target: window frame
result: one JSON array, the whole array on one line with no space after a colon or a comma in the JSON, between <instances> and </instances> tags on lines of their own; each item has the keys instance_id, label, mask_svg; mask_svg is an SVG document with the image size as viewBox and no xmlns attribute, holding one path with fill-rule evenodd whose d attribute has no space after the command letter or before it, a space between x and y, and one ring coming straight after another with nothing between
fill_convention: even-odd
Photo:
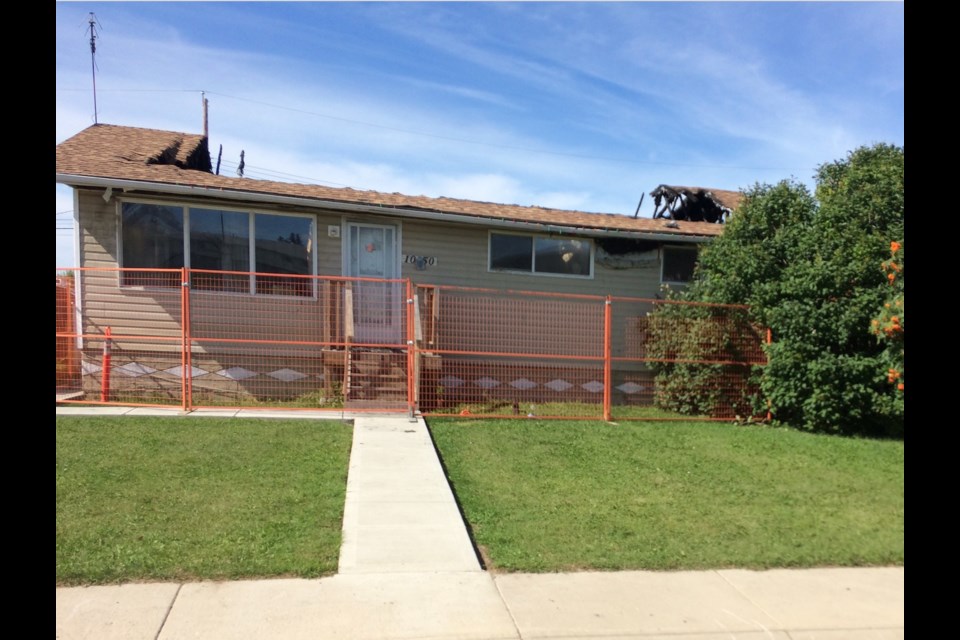
<instances>
[{"instance_id":1,"label":"window frame","mask_svg":"<svg viewBox=\"0 0 960 640\"><path fill-rule=\"evenodd\" d=\"M173 201L160 199L116 198L117 265L123 269L123 208L125 204L156 205L178 208L182 209L184 267L191 269L191 232L190 215L191 209L216 210L233 213L245 214L248 219L248 253L249 271L245 272L249 274L249 287L244 291L218 290L210 288L197 289L205 294L297 298L318 297L318 282L317 235L318 223L316 214L293 212L279 212L256 208L234 207L227 203L214 202L210 203ZM310 276L311 285L310 293L306 295L267 293L257 291L256 272L256 227L255 220L257 215L264 215L308 219L310 226L309 241L312 245L309 258L309 273L297 275ZM123 270L118 274L118 287L129 290L168 289L173 287L123 284Z\"/></svg>"},{"instance_id":2,"label":"window frame","mask_svg":"<svg viewBox=\"0 0 960 640\"><path fill-rule=\"evenodd\" d=\"M660 282L662 285L679 286L688 286L693 280L694 275L699 255L699 245L669 245L665 244L660 247ZM695 254L694 263L694 268L689 279L685 281L673 280L668 280L664 279L664 275L666 263L666 253L675 251L690 252Z\"/></svg>"},{"instance_id":3,"label":"window frame","mask_svg":"<svg viewBox=\"0 0 960 640\"><path fill-rule=\"evenodd\" d=\"M487 245L487 273L502 273L543 277L550 277L569 278L583 280L590 280L594 278L595 270L595 252L596 246L592 238L562 234L542 234L508 231L488 230ZM585 274L560 273L545 271L537 271L536 255L537 251L536 247L538 239L559 240L568 238L586 242L589 246L589 272ZM493 254L493 235L525 237L531 239L531 267L529 271L516 269L496 268L492 266Z\"/></svg>"}]
</instances>

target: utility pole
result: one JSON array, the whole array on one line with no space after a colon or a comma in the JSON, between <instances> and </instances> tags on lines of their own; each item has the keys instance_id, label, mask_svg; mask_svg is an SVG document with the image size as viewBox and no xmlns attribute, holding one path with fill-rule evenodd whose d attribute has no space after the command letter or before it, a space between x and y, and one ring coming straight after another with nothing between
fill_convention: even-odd
<instances>
[{"instance_id":1,"label":"utility pole","mask_svg":"<svg viewBox=\"0 0 960 640\"><path fill-rule=\"evenodd\" d=\"M201 92L202 102L203 126L203 133L204 137L208 137L208 101L205 96L205 92Z\"/></svg>"}]
</instances>

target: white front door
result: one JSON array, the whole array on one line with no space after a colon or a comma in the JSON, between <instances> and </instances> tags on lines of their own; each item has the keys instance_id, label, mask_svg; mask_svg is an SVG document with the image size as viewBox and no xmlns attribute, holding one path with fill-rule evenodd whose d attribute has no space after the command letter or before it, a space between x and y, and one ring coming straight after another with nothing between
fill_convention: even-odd
<instances>
[{"instance_id":1,"label":"white front door","mask_svg":"<svg viewBox=\"0 0 960 640\"><path fill-rule=\"evenodd\" d=\"M403 344L402 321L403 284L399 282L352 281L351 285L353 301L354 341L360 343ZM399 259L397 230L395 226L348 222L347 227L347 237L345 257L346 275L350 277L384 279L397 279L399 272Z\"/></svg>"}]
</instances>

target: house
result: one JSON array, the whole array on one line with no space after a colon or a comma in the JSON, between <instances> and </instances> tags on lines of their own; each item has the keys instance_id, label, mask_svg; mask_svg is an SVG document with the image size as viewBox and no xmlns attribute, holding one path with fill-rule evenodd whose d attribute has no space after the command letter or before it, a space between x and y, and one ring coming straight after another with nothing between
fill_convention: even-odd
<instances>
[{"instance_id":1,"label":"house","mask_svg":"<svg viewBox=\"0 0 960 640\"><path fill-rule=\"evenodd\" d=\"M230 371L258 372L302 343L319 342L316 348L343 361L344 317L350 320L346 339L364 345L401 345L407 316L395 307L404 299L403 279L417 287L419 304L430 304L433 288L447 286L576 295L655 298L663 285L683 285L691 276L698 246L721 234L723 225L700 221L645 218L270 181L213 174L207 138L195 134L96 124L56 146L56 182L73 187L78 265L77 303L82 311L81 333L93 335L108 327L126 338L126 346L114 340L113 348L141 354L127 370L177 373L180 360L163 369L162 355L182 329L180 268L191 268L191 294L209 293L204 303L191 303L192 367L239 384ZM486 333L475 326L459 328L457 351L502 351L505 333ZM325 355L308 375L348 382L352 364L346 362L338 373ZM272 345L257 356L240 354L243 340L267 340ZM555 340L580 341L579 330L568 328L548 337ZM731 210L739 194L711 191ZM549 329L539 327L529 346L536 353ZM378 279L349 281L350 310L343 310L344 278ZM204 337L206 322L225 333L216 339ZM417 315L418 334L437 330ZM91 358L100 342L86 340L84 354ZM510 339L516 340L516 327L536 320L516 318ZM480 308L460 309L479 323ZM286 363L278 370L303 371ZM201 356L216 359L200 367ZM154 353L147 365L143 353Z\"/></svg>"}]
</instances>

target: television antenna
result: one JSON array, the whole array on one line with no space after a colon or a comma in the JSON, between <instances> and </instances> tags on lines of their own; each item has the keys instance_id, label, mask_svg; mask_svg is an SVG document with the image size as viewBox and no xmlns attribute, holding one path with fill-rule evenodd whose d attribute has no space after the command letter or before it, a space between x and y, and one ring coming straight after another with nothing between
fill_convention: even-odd
<instances>
[{"instance_id":1,"label":"television antenna","mask_svg":"<svg viewBox=\"0 0 960 640\"><path fill-rule=\"evenodd\" d=\"M94 117L94 123L98 124L97 112L96 89L96 81L95 76L96 72L95 53L96 51L97 27L102 28L94 13L90 12L88 21L89 25L88 30L90 34L91 64L93 83Z\"/></svg>"}]
</instances>

